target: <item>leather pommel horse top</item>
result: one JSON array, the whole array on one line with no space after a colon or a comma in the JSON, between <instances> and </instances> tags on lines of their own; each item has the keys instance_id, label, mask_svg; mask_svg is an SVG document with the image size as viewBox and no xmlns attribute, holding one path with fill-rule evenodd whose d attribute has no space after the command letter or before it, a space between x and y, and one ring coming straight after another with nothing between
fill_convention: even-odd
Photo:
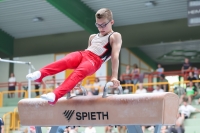
<instances>
[{"instance_id":1,"label":"leather pommel horse top","mask_svg":"<svg viewBox=\"0 0 200 133\"><path fill-rule=\"evenodd\" d=\"M48 104L48 102L40 98L23 99L19 101L18 106L19 115L20 119L20 123L25 126L57 126L61 125L82 126L93 126L116 125L155 125L159 124L166 125L174 125L178 111L178 104L179 98L176 94L169 92L164 93L159 93L155 94L151 93L143 94L131 94L115 95L111 95L103 99L102 96L79 96L68 99L64 97L59 99L57 103L53 106Z\"/></svg>"}]
</instances>

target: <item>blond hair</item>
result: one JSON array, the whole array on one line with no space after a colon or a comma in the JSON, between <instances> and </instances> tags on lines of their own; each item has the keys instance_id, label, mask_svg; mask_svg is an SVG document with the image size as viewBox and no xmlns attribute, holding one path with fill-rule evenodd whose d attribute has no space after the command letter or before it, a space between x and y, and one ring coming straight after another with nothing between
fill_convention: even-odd
<instances>
[{"instance_id":1,"label":"blond hair","mask_svg":"<svg viewBox=\"0 0 200 133\"><path fill-rule=\"evenodd\" d=\"M113 16L112 11L106 8L102 8L100 9L96 12L95 16L97 19L106 18L110 21L113 20Z\"/></svg>"}]
</instances>

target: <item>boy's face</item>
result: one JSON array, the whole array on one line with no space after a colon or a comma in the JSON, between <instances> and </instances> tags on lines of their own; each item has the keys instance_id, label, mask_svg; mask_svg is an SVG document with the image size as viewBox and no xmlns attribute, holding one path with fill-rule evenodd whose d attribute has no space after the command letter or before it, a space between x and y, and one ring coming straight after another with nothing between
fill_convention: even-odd
<instances>
[{"instance_id":1,"label":"boy's face","mask_svg":"<svg viewBox=\"0 0 200 133\"><path fill-rule=\"evenodd\" d=\"M109 21L107 18L97 19L96 17L96 24L95 24L99 31L102 36L103 36L107 34L112 31L112 25L114 24L114 20Z\"/></svg>"}]
</instances>

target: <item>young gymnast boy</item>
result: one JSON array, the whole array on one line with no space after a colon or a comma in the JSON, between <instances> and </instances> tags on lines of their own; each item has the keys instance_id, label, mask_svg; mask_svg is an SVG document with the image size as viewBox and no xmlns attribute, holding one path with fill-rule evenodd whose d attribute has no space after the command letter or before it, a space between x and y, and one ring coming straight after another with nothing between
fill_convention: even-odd
<instances>
[{"instance_id":1,"label":"young gymnast boy","mask_svg":"<svg viewBox=\"0 0 200 133\"><path fill-rule=\"evenodd\" d=\"M38 71L36 71L27 75L26 78L31 80L35 80L39 82L41 82L43 78L47 76L56 74L67 69L74 69L73 73L58 87L53 91L53 92L41 95L41 98L47 100L49 104L55 104L59 98L60 98L70 91L75 87L77 83L83 80L86 76L91 75L97 71L101 66L102 64L111 58L112 66L112 73L111 80L113 83L113 87L118 87L120 84L119 80L117 79L118 75L119 59L119 55L122 43L122 41L121 34L112 30L112 26L114 23L113 16L111 10L110 10L106 8L101 8L103 9L98 10L95 15L96 20L95 24L99 31L99 33L97 34L92 34L89 38L88 44L88 48L83 51L79 51L73 52L67 55L62 59L52 63L42 68Z\"/></svg>"}]
</instances>

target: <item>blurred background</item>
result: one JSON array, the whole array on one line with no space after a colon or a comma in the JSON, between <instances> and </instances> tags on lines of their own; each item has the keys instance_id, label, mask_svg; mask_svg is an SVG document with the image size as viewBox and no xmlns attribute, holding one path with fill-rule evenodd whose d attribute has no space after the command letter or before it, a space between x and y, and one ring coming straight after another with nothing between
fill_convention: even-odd
<instances>
[{"instance_id":1,"label":"blurred background","mask_svg":"<svg viewBox=\"0 0 200 133\"><path fill-rule=\"evenodd\" d=\"M95 23L95 14L98 9L103 8L108 8L113 12L114 20L113 30L122 34L123 42L120 54L119 78L125 94L169 92L173 92L180 96L180 108L182 103L186 103L196 109L190 112L198 112L200 100L199 86L200 50L200 0L154 0L150 1L146 0L128 0L124 1L120 0L27 0L0 0L0 58L8 60L18 61L31 62L35 69L37 70L50 63L59 60L69 53L74 51L87 49L88 43L88 39L91 34L98 33ZM27 132L27 128L20 124L18 113L17 104L19 100L28 97L28 82L25 77L28 73L28 65L0 62L0 120L2 132L7 133L18 133ZM90 95L102 95L103 86L110 80L111 72L111 62L108 61L94 74L85 78L71 93L74 95L83 95L79 88L80 84L87 89ZM44 93L50 92L61 84L74 70L67 70L58 74L44 78L43 83L31 82L31 97L38 97ZM65 132L94 133L94 129L96 133L125 133L127 129L123 126L109 126L107 127L66 127ZM187 133L200 132L200 114L196 113L192 113L188 119L184 119L181 126L174 125L174 129L178 131L177 127L183 130ZM143 128L144 133L154 132L154 124ZM170 132L172 127L164 126L162 132ZM109 89L109 94L118 94L117 89ZM43 132L48 132L49 128L43 127ZM188 95L188 89L192 89L193 93ZM33 126L30 130L34 133L35 130ZM179 110L180 114L183 111Z\"/></svg>"}]
</instances>

